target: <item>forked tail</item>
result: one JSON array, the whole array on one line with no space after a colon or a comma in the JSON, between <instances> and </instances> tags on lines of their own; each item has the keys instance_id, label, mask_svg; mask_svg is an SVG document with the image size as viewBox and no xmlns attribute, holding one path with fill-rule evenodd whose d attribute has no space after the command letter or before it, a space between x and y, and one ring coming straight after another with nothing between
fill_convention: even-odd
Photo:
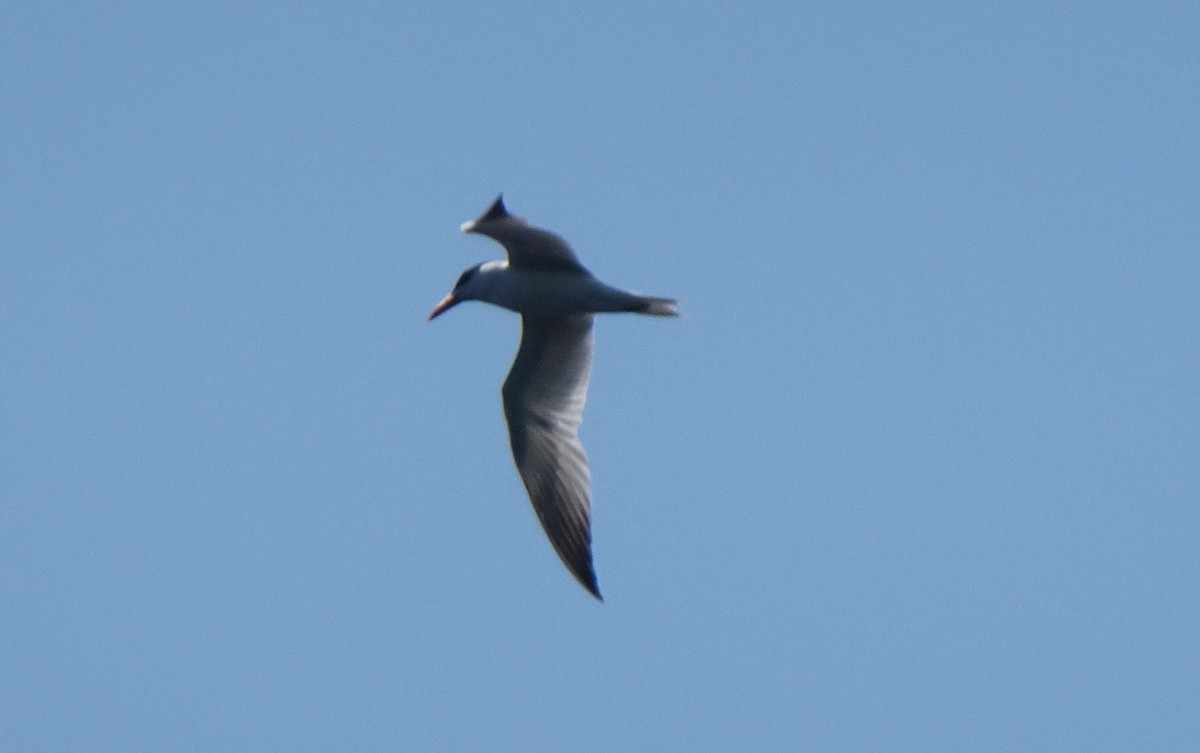
<instances>
[{"instance_id":1,"label":"forked tail","mask_svg":"<svg viewBox=\"0 0 1200 753\"><path fill-rule=\"evenodd\" d=\"M681 316L677 308L677 303L674 299L645 296L639 296L638 304L636 308L630 309L636 312L655 316L674 317Z\"/></svg>"}]
</instances>

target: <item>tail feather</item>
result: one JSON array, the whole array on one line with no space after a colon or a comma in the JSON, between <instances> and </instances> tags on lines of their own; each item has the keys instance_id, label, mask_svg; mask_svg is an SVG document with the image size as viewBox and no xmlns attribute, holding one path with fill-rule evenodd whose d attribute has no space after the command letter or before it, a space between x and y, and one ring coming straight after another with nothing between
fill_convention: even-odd
<instances>
[{"instance_id":1,"label":"tail feather","mask_svg":"<svg viewBox=\"0 0 1200 753\"><path fill-rule=\"evenodd\" d=\"M657 297L644 296L640 296L638 306L634 311L648 315L668 317L676 317L681 315L677 308L677 301L673 299Z\"/></svg>"}]
</instances>

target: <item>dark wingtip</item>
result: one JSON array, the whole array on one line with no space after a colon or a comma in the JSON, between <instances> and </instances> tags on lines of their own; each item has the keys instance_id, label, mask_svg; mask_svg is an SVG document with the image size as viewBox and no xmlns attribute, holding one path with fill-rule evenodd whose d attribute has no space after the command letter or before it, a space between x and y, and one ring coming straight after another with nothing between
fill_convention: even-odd
<instances>
[{"instance_id":1,"label":"dark wingtip","mask_svg":"<svg viewBox=\"0 0 1200 753\"><path fill-rule=\"evenodd\" d=\"M585 588L599 601L603 603L604 599L599 590L594 575L590 583L584 583Z\"/></svg>"},{"instance_id":2,"label":"dark wingtip","mask_svg":"<svg viewBox=\"0 0 1200 753\"><path fill-rule=\"evenodd\" d=\"M499 194L495 200L485 213L478 218L477 222L482 222L506 218L511 216L507 210L503 202L502 194Z\"/></svg>"},{"instance_id":3,"label":"dark wingtip","mask_svg":"<svg viewBox=\"0 0 1200 753\"><path fill-rule=\"evenodd\" d=\"M598 587L597 577L593 566L590 545L572 561L568 561L564 558L568 568L580 584L599 601L604 602Z\"/></svg>"},{"instance_id":4,"label":"dark wingtip","mask_svg":"<svg viewBox=\"0 0 1200 753\"><path fill-rule=\"evenodd\" d=\"M586 559L575 562L568 562L564 557L564 562L568 565L568 569L581 585L599 601L603 602L604 600L598 588L597 577L592 565L590 551L586 555Z\"/></svg>"}]
</instances>

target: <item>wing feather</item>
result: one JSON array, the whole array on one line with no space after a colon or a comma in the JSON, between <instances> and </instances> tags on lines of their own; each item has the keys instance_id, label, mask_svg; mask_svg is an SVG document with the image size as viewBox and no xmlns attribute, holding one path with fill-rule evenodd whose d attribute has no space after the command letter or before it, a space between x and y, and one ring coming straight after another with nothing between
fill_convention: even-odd
<instances>
[{"instance_id":1,"label":"wing feather","mask_svg":"<svg viewBox=\"0 0 1200 753\"><path fill-rule=\"evenodd\" d=\"M522 316L522 340L512 367L501 391L514 459L535 511L552 545L568 569L595 597L600 597L592 562L590 523L590 475L586 455L578 434L585 405L593 351L593 315L551 319Z\"/></svg>"}]
</instances>

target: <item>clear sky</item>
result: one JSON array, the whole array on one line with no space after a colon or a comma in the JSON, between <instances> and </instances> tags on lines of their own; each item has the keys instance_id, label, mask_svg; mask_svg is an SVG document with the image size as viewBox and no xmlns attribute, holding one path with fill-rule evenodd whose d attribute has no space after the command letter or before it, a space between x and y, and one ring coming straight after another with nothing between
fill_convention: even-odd
<instances>
[{"instance_id":1,"label":"clear sky","mask_svg":"<svg viewBox=\"0 0 1200 753\"><path fill-rule=\"evenodd\" d=\"M71 751L1200 751L1200 14L1196 3L106 3L13 2L0 11L0 750ZM686 319L603 318L583 435L593 465L595 560L606 603L594 602L561 566L539 528L510 459L498 393L519 338L516 316L482 304L463 305L431 324L424 318L464 268L502 251L457 229L503 191L511 211L564 234L594 273L615 285L680 299Z\"/></svg>"}]
</instances>

